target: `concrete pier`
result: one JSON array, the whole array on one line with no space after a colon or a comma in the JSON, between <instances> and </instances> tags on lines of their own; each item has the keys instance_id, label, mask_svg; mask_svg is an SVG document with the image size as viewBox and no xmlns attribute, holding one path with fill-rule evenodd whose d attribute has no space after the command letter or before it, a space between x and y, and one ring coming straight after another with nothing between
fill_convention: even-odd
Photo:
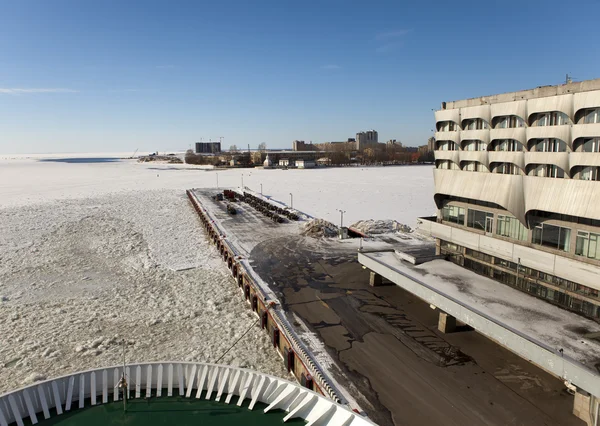
<instances>
[{"instance_id":1,"label":"concrete pier","mask_svg":"<svg viewBox=\"0 0 600 426\"><path fill-rule=\"evenodd\" d=\"M439 312L438 329L443 333L451 333L456 331L456 318L442 311Z\"/></svg>"},{"instance_id":2,"label":"concrete pier","mask_svg":"<svg viewBox=\"0 0 600 426\"><path fill-rule=\"evenodd\" d=\"M369 283L371 287L376 287L381 286L383 285L382 276L374 272L370 272L370 278Z\"/></svg>"},{"instance_id":3,"label":"concrete pier","mask_svg":"<svg viewBox=\"0 0 600 426\"><path fill-rule=\"evenodd\" d=\"M593 423L593 417L591 412L590 414L590 394L578 388L574 396L573 414L577 417L584 421L587 425L592 426L596 426L596 423Z\"/></svg>"}]
</instances>

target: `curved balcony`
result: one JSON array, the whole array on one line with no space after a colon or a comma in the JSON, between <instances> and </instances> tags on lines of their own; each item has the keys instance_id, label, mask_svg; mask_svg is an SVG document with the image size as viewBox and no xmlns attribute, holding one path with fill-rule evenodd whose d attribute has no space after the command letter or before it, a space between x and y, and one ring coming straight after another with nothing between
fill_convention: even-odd
<instances>
[{"instance_id":1,"label":"curved balcony","mask_svg":"<svg viewBox=\"0 0 600 426\"><path fill-rule=\"evenodd\" d=\"M574 116L576 116L579 111L583 109L590 108L600 108L600 91L589 91L585 92L577 93L573 95L573 104Z\"/></svg>"},{"instance_id":2,"label":"curved balcony","mask_svg":"<svg viewBox=\"0 0 600 426\"><path fill-rule=\"evenodd\" d=\"M478 106L465 107L460 109L460 115L461 121L472 119L484 119L487 123L491 123L490 105L480 105Z\"/></svg>"},{"instance_id":3,"label":"curved balcony","mask_svg":"<svg viewBox=\"0 0 600 426\"><path fill-rule=\"evenodd\" d=\"M489 145L490 139L490 129L483 129L481 130L464 130L460 132L460 141L469 140L480 140Z\"/></svg>"},{"instance_id":4,"label":"curved balcony","mask_svg":"<svg viewBox=\"0 0 600 426\"><path fill-rule=\"evenodd\" d=\"M434 156L436 161L439 160L447 160L451 161L456 164L459 165L459 151L441 151L437 150L439 151L434 151Z\"/></svg>"},{"instance_id":5,"label":"curved balcony","mask_svg":"<svg viewBox=\"0 0 600 426\"><path fill-rule=\"evenodd\" d=\"M600 198L600 185L595 181L590 181L571 179L546 179L527 176L523 176L523 183L526 214L534 210L544 211L593 219L598 219L600 216L600 203L594 202Z\"/></svg>"},{"instance_id":6,"label":"curved balcony","mask_svg":"<svg viewBox=\"0 0 600 426\"><path fill-rule=\"evenodd\" d=\"M439 141L452 141L459 145L460 141L460 131L449 131L447 132L435 132L435 136L436 142Z\"/></svg>"},{"instance_id":7,"label":"curved balcony","mask_svg":"<svg viewBox=\"0 0 600 426\"><path fill-rule=\"evenodd\" d=\"M516 140L526 147L526 140L527 142L526 133L526 127L520 127L518 128L490 129L490 141L499 140L509 139Z\"/></svg>"},{"instance_id":8,"label":"curved balcony","mask_svg":"<svg viewBox=\"0 0 600 426\"><path fill-rule=\"evenodd\" d=\"M487 173L469 173L457 170L434 169L434 182L435 192L434 199L438 208L442 208L444 198L448 196L460 197L484 201L500 205L512 214L523 223L525 223L524 208L522 176Z\"/></svg>"},{"instance_id":9,"label":"curved balcony","mask_svg":"<svg viewBox=\"0 0 600 426\"><path fill-rule=\"evenodd\" d=\"M480 163L484 165L489 169L488 155L488 151L458 151L458 158L460 163L467 161L475 161Z\"/></svg>"},{"instance_id":10,"label":"curved balcony","mask_svg":"<svg viewBox=\"0 0 600 426\"><path fill-rule=\"evenodd\" d=\"M551 96L527 100L527 122L530 122L530 116L537 113L557 111L564 113L572 120L574 119L573 102L573 94L564 94L566 95Z\"/></svg>"},{"instance_id":11,"label":"curved balcony","mask_svg":"<svg viewBox=\"0 0 600 426\"><path fill-rule=\"evenodd\" d=\"M525 170L525 166L524 153L519 151L514 152L508 151L488 151L489 164L496 163L509 163L514 164L523 170Z\"/></svg>"},{"instance_id":12,"label":"curved balcony","mask_svg":"<svg viewBox=\"0 0 600 426\"><path fill-rule=\"evenodd\" d=\"M524 152L524 163L525 168L530 165L536 165L538 164L547 165L545 164L559 166L565 173L569 173L569 153L565 152Z\"/></svg>"},{"instance_id":13,"label":"curved balcony","mask_svg":"<svg viewBox=\"0 0 600 426\"><path fill-rule=\"evenodd\" d=\"M502 103L492 104L490 107L492 121L495 117L508 116L513 115L519 117L525 121L527 120L527 100L521 100L519 101Z\"/></svg>"},{"instance_id":14,"label":"curved balcony","mask_svg":"<svg viewBox=\"0 0 600 426\"><path fill-rule=\"evenodd\" d=\"M434 113L436 124L440 122L447 121L451 121L455 123L460 127L460 110L458 109L439 110Z\"/></svg>"},{"instance_id":15,"label":"curved balcony","mask_svg":"<svg viewBox=\"0 0 600 426\"><path fill-rule=\"evenodd\" d=\"M570 152L568 158L569 156L569 174L571 174L573 168L579 166L593 166L600 167L600 153L594 152Z\"/></svg>"},{"instance_id":16,"label":"curved balcony","mask_svg":"<svg viewBox=\"0 0 600 426\"><path fill-rule=\"evenodd\" d=\"M579 138L584 138L600 137L600 123L595 123L593 124L585 124L573 125L571 129L571 134L572 142Z\"/></svg>"},{"instance_id":17,"label":"curved balcony","mask_svg":"<svg viewBox=\"0 0 600 426\"><path fill-rule=\"evenodd\" d=\"M60 415L76 417L72 424L78 424L76 415L87 407L108 404L123 400L120 388L120 379L124 374L130 383L128 400L139 400L148 405L150 397L161 404L160 399L176 395L180 398L212 400L225 404L234 403L247 405L250 412L258 401L267 406L259 410L264 413L279 409L288 414L283 421L296 416L310 424L366 426L374 423L345 407L299 384L255 371L222 365L186 362L153 362L90 370L33 384L15 391L0 395L0 424L36 424L41 419L56 418L49 424L60 423ZM204 420L213 423L216 414L224 417L223 423L228 423L225 411L211 411L204 408L205 412L189 413L197 418L197 423L202 424ZM133 412L127 423L136 423ZM84 416L79 423L86 424ZM115 417L114 423L120 423Z\"/></svg>"},{"instance_id":18,"label":"curved balcony","mask_svg":"<svg viewBox=\"0 0 600 426\"><path fill-rule=\"evenodd\" d=\"M573 146L571 136L571 125L562 125L560 126L550 126L532 127L526 128L526 138L528 143L532 139L543 139L550 138L559 139L565 142L569 148L573 149Z\"/></svg>"}]
</instances>

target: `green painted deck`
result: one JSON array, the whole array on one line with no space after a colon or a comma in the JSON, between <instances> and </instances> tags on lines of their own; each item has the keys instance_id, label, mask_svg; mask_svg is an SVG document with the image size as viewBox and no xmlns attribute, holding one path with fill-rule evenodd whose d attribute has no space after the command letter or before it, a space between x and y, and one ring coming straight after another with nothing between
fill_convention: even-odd
<instances>
[{"instance_id":1,"label":"green painted deck","mask_svg":"<svg viewBox=\"0 0 600 426\"><path fill-rule=\"evenodd\" d=\"M280 410L264 413L265 404L257 403L252 411L248 409L248 402L239 407L233 403L229 404L202 399L186 398L179 396L146 399L132 399L127 402L127 412L124 412L122 401L90 406L59 415L53 412L51 418L43 421L43 416L38 416L39 425L44 426L54 425L67 426L101 426L126 425L130 426L175 425L179 426L196 425L237 425L260 426L283 425L283 419L287 413ZM302 425L307 423L302 419L292 419L285 424Z\"/></svg>"}]
</instances>

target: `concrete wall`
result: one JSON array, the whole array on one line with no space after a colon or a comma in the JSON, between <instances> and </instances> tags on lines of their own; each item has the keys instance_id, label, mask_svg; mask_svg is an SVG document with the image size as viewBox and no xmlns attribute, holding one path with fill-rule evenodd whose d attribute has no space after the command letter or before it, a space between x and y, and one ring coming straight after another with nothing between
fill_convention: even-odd
<instances>
[{"instance_id":1,"label":"concrete wall","mask_svg":"<svg viewBox=\"0 0 600 426\"><path fill-rule=\"evenodd\" d=\"M555 254L503 240L486 235L427 220L421 220L419 227L423 232L436 238L515 263L531 268L600 290L600 282L598 278L600 274L600 267L560 256Z\"/></svg>"}]
</instances>

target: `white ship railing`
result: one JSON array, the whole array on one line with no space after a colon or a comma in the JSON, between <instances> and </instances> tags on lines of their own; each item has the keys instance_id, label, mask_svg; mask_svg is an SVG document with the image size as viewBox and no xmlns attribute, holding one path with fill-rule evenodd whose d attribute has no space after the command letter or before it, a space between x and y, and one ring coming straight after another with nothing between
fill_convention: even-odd
<instances>
[{"instance_id":1,"label":"white ship railing","mask_svg":"<svg viewBox=\"0 0 600 426\"><path fill-rule=\"evenodd\" d=\"M157 362L126 365L125 372L128 385L128 398L135 399L171 396L220 401L226 404L234 403L240 407L246 399L250 401L248 407L251 411L257 402L267 404L263 412L279 409L288 413L284 418L284 422L294 418L303 418L310 425L338 425L351 426L374 425L371 421L317 393L284 379L250 370L214 364L174 362ZM121 400L123 395L117 387L124 371L122 366L90 370L36 383L24 388L0 395L0 426L7 426L13 423L22 426L27 418L33 425L42 420L74 410Z\"/></svg>"}]
</instances>

